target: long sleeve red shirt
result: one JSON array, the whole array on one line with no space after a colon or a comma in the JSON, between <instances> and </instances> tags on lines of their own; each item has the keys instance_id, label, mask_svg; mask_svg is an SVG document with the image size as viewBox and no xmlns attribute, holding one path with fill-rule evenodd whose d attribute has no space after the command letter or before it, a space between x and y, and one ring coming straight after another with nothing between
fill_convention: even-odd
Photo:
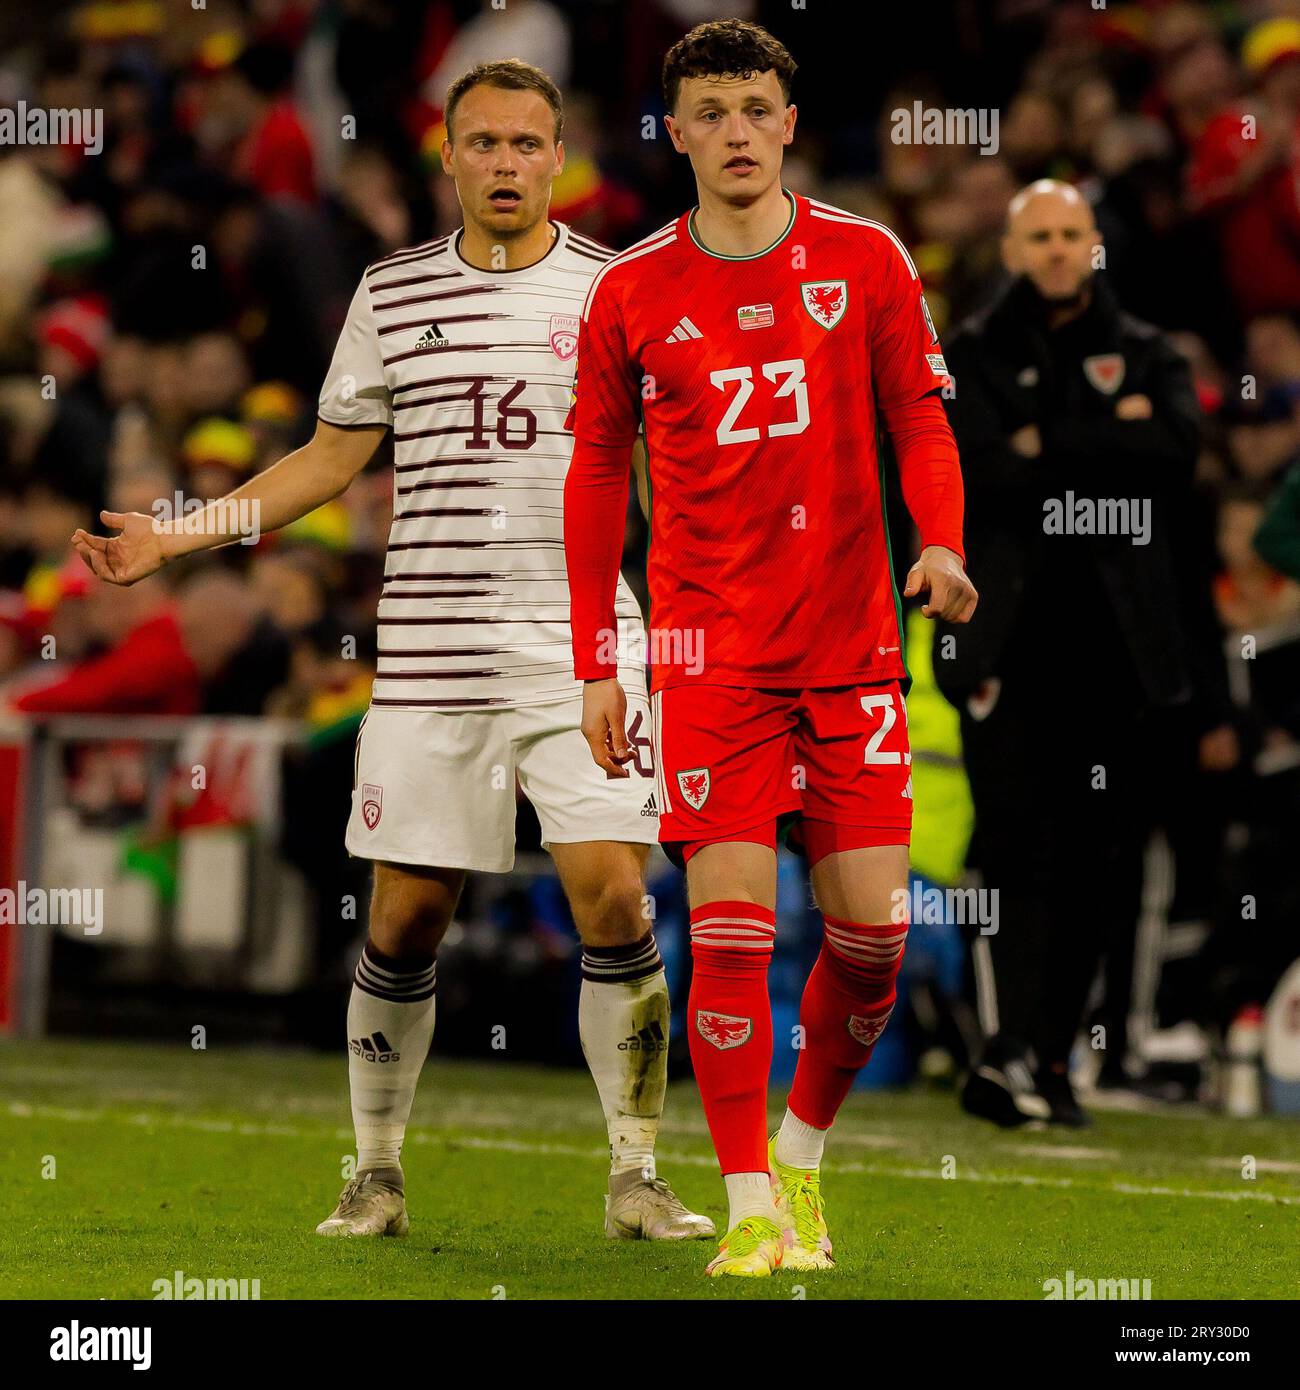
<instances>
[{"instance_id":1,"label":"long sleeve red shirt","mask_svg":"<svg viewBox=\"0 0 1300 1390\"><path fill-rule=\"evenodd\" d=\"M166 611L134 628L116 648L77 665L65 676L14 698L13 707L30 713L85 713L192 714L200 709L200 675L185 645L175 614Z\"/></svg>"}]
</instances>

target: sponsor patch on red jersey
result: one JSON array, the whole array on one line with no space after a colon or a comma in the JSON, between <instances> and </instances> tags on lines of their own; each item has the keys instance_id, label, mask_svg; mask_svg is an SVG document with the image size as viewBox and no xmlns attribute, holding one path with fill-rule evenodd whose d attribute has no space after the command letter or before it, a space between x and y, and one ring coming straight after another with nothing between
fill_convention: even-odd
<instances>
[{"instance_id":1,"label":"sponsor patch on red jersey","mask_svg":"<svg viewBox=\"0 0 1300 1390\"><path fill-rule=\"evenodd\" d=\"M774 322L774 311L772 305L770 303L743 306L737 309L737 318L739 327L743 330L756 329L771 326Z\"/></svg>"}]
</instances>

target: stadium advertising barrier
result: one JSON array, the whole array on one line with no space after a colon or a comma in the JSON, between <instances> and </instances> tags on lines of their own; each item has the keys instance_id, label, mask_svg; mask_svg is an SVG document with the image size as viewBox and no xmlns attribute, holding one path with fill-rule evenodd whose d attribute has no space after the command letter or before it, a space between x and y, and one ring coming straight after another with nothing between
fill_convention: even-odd
<instances>
[{"instance_id":1,"label":"stadium advertising barrier","mask_svg":"<svg viewBox=\"0 0 1300 1390\"><path fill-rule=\"evenodd\" d=\"M126 948L123 979L150 975L258 992L296 987L309 957L307 886L279 856L283 753L305 737L298 724L281 720L62 716L15 719L0 727L0 1034L41 1035L45 1030L52 945L59 936L96 948Z\"/></svg>"}]
</instances>

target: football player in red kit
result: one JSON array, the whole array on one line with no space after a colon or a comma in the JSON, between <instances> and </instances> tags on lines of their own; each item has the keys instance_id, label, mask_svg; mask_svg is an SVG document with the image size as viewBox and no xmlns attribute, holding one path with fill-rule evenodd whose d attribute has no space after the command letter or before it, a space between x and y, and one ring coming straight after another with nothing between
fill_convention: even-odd
<instances>
[{"instance_id":1,"label":"football player in red kit","mask_svg":"<svg viewBox=\"0 0 1300 1390\"><path fill-rule=\"evenodd\" d=\"M794 63L779 42L753 24L732 20L700 25L668 52L664 72L668 133L696 172L699 206L607 263L591 283L582 317L564 525L576 675L585 681L583 730L598 764L617 777L630 756L615 660L614 595L623 541L631 445L643 424L649 461L652 700L661 842L688 872L693 973L687 1020L691 1055L730 1204L728 1228L710 1275L767 1275L779 1266L819 1270L833 1264L818 1175L825 1134L890 1015L904 944L911 796L899 599L892 582L875 431L888 429L922 548L904 592L929 594L924 613L965 622L978 598L962 567L962 487L955 444L938 395L947 373L911 258L888 228L782 188L782 149L792 141L796 108L787 104ZM802 1047L784 1121L770 1142L766 1134L766 1094L774 1045L766 976L775 934L777 828L789 821L807 856L825 926L822 949L801 998Z\"/></svg>"}]
</instances>

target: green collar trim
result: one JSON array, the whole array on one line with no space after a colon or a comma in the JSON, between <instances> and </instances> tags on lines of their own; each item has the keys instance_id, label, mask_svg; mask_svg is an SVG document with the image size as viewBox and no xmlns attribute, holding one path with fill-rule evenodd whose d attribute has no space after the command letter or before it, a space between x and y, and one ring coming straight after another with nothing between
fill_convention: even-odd
<instances>
[{"instance_id":1,"label":"green collar trim","mask_svg":"<svg viewBox=\"0 0 1300 1390\"><path fill-rule=\"evenodd\" d=\"M786 227L778 237L768 246L759 251L749 255L739 256L726 255L712 250L702 242L695 230L695 218L698 211L698 203L688 214L688 231L695 246L705 254L711 257L727 261L746 261L759 258L767 254L777 246L788 236L794 225L797 209L797 205L794 195L783 189L783 193L790 203L790 216Z\"/></svg>"}]
</instances>

